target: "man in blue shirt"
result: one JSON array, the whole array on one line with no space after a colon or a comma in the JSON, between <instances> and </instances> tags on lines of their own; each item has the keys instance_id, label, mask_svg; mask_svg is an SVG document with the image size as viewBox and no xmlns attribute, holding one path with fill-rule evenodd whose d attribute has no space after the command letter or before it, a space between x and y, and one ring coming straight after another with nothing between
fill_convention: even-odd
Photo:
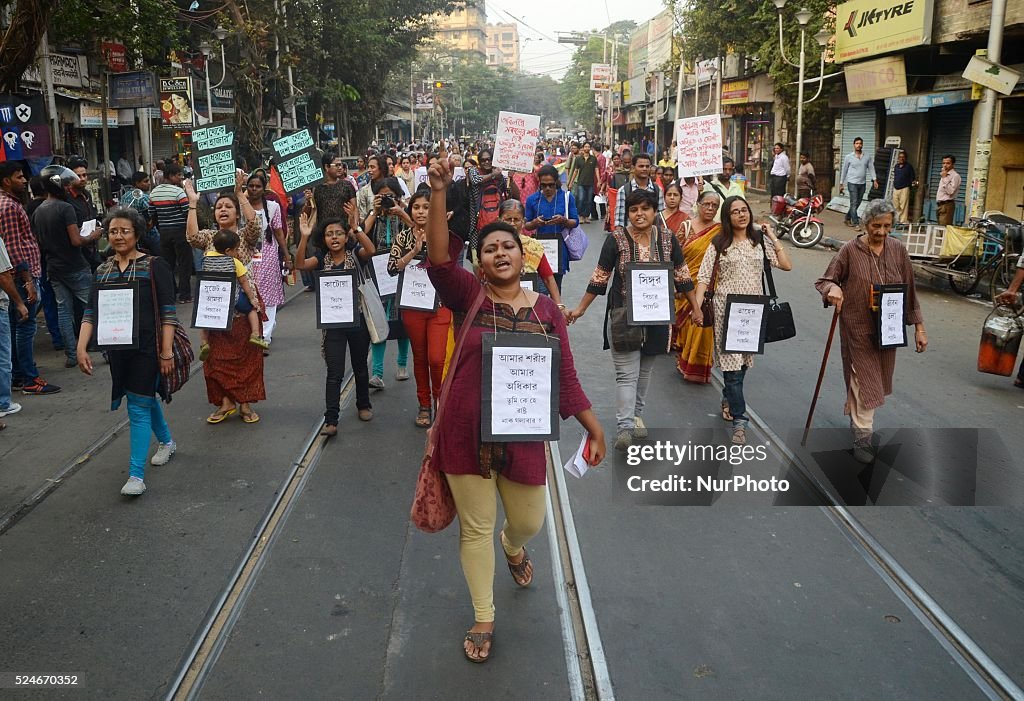
<instances>
[{"instance_id":1,"label":"man in blue shirt","mask_svg":"<svg viewBox=\"0 0 1024 701\"><path fill-rule=\"evenodd\" d=\"M563 274L568 271L568 250L561 235L564 228L575 228L579 220L574 196L560 188L558 170L550 165L544 165L538 171L539 190L531 195L525 203L525 223L524 228L541 238L551 238L551 233L558 237L560 250L558 261L547 261L554 268L557 264L557 270L554 277L560 291Z\"/></svg>"},{"instance_id":2,"label":"man in blue shirt","mask_svg":"<svg viewBox=\"0 0 1024 701\"><path fill-rule=\"evenodd\" d=\"M844 221L848 225L852 225L856 231L861 231L859 216L857 212L865 193L866 185L868 179L872 180L874 187L879 188L872 157L863 153L863 138L857 137L853 141L854 151L846 155L843 161L840 179L839 194L843 195L844 185L849 191L850 207Z\"/></svg>"},{"instance_id":3,"label":"man in blue shirt","mask_svg":"<svg viewBox=\"0 0 1024 701\"><path fill-rule=\"evenodd\" d=\"M897 162L894 170L893 191L893 201L897 214L897 223L905 224L909 222L910 188L916 184L914 167L907 163L906 152L902 150L897 154Z\"/></svg>"}]
</instances>

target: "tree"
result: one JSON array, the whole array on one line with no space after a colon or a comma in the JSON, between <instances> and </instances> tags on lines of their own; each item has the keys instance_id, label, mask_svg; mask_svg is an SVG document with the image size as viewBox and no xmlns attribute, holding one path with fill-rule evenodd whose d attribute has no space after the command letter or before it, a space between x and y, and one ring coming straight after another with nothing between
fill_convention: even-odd
<instances>
[{"instance_id":1,"label":"tree","mask_svg":"<svg viewBox=\"0 0 1024 701\"><path fill-rule=\"evenodd\" d=\"M591 36L586 45L579 47L573 55L572 63L563 78L561 92L562 102L568 115L580 123L597 130L598 111L596 107L595 92L590 89L590 80L591 64L611 61L612 45L608 43L606 55L605 36L612 37L619 36L628 41L628 37L636 27L637 23L627 20L613 23L602 32ZM616 62L618 70L617 80L627 79L628 65L627 54L624 48L616 53L620 57Z\"/></svg>"}]
</instances>

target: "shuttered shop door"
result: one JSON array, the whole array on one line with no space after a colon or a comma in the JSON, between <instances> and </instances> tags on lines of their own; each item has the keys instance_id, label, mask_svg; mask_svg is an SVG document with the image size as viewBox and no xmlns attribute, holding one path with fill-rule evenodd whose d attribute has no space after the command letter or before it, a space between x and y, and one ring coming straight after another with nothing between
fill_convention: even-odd
<instances>
[{"instance_id":1,"label":"shuttered shop door","mask_svg":"<svg viewBox=\"0 0 1024 701\"><path fill-rule=\"evenodd\" d=\"M954 168L961 177L961 185L958 193L954 222L963 223L966 211L966 195L968 183L967 170L972 144L971 139L974 105L971 103L938 108L930 110L928 181L926 195L925 212L926 218L932 221L936 221L936 208L935 197L940 175L943 155L952 154L955 158Z\"/></svg>"},{"instance_id":2,"label":"shuttered shop door","mask_svg":"<svg viewBox=\"0 0 1024 701\"><path fill-rule=\"evenodd\" d=\"M853 140L859 137L864 140L864 154L874 154L876 146L876 112L874 108L862 109L844 110L842 114L841 157L853 151Z\"/></svg>"}]
</instances>

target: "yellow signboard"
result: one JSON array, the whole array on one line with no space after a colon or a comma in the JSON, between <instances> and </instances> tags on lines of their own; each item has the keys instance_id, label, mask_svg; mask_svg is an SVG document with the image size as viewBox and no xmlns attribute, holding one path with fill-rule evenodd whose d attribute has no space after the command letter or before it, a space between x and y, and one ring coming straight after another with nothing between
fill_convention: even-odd
<instances>
[{"instance_id":1,"label":"yellow signboard","mask_svg":"<svg viewBox=\"0 0 1024 701\"><path fill-rule=\"evenodd\" d=\"M844 70L849 102L860 102L907 95L907 89L904 57L900 55L846 65Z\"/></svg>"},{"instance_id":2,"label":"yellow signboard","mask_svg":"<svg viewBox=\"0 0 1024 701\"><path fill-rule=\"evenodd\" d=\"M722 82L721 104L725 105L734 104L745 104L749 102L750 84L748 80Z\"/></svg>"},{"instance_id":3,"label":"yellow signboard","mask_svg":"<svg viewBox=\"0 0 1024 701\"><path fill-rule=\"evenodd\" d=\"M835 59L838 64L880 54L894 53L913 46L926 45L931 42L934 0L854 0L838 5L836 13L836 46Z\"/></svg>"}]
</instances>

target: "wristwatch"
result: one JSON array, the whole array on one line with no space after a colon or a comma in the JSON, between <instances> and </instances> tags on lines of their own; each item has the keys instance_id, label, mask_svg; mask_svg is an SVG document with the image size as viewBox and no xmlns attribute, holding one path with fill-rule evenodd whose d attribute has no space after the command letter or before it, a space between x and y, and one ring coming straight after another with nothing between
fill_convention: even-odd
<instances>
[{"instance_id":1,"label":"wristwatch","mask_svg":"<svg viewBox=\"0 0 1024 701\"><path fill-rule=\"evenodd\" d=\"M354 231L358 234L360 233L364 233L364 231L362 227L361 226L357 226Z\"/></svg>"}]
</instances>

